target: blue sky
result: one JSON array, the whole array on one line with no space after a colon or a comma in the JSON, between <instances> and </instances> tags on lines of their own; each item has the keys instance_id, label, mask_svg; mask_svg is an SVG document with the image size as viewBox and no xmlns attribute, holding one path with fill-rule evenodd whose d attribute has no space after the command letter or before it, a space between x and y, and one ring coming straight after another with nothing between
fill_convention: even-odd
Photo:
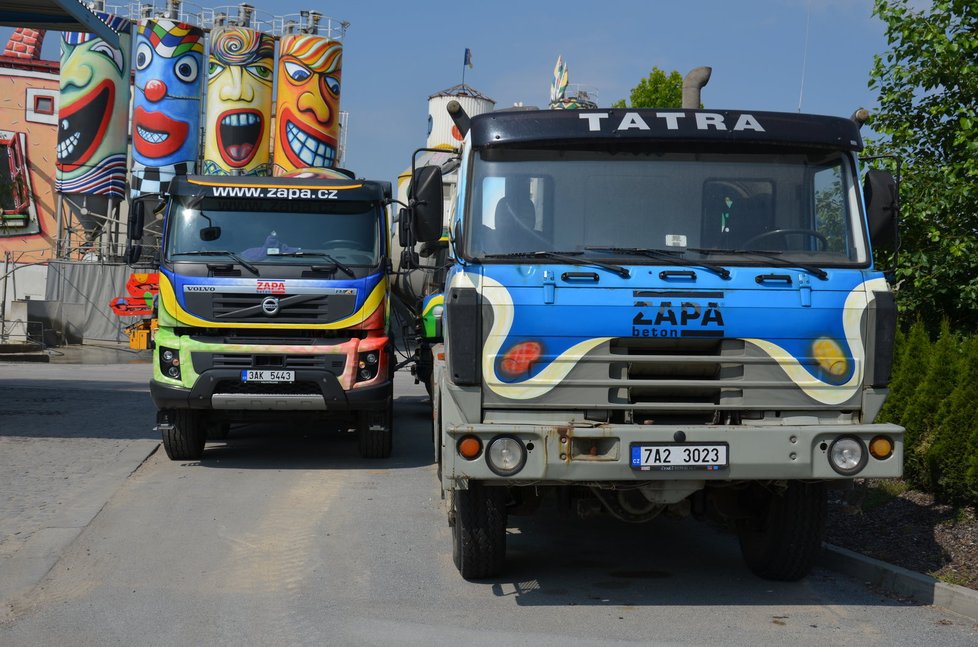
<instances>
[{"instance_id":1,"label":"blue sky","mask_svg":"<svg viewBox=\"0 0 978 647\"><path fill-rule=\"evenodd\" d=\"M631 88L655 66L684 73L702 64L713 67L713 75L701 98L705 107L787 111L801 111L848 117L857 107L875 108L877 101L867 85L874 54L887 51L883 25L871 15L872 0L698 0L694 2L667 2L662 0L582 1L493 0L489 2L449 2L368 0L323 3L294 0L250 0L259 12L295 13L308 8L351 23L345 39L341 109L350 113L346 166L367 178L393 180L409 164L413 149L424 145L427 125L427 96L461 82L464 49L472 49L474 68L466 70L465 82L505 107L520 102L545 108L556 57L561 54L569 67L570 81L597 88L599 106L627 97ZM44 45L45 58L58 58L57 38L52 33ZM202 1L209 7L226 4ZM9 30L1 31L5 43Z\"/></svg>"}]
</instances>

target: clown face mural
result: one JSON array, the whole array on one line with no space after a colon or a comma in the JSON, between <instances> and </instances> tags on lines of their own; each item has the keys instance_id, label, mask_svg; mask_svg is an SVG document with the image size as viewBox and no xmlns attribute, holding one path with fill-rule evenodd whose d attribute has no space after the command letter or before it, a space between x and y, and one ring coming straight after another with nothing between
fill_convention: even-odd
<instances>
[{"instance_id":1,"label":"clown face mural","mask_svg":"<svg viewBox=\"0 0 978 647\"><path fill-rule=\"evenodd\" d=\"M199 147L199 113L202 90L203 32L200 28L169 20L145 20L138 27L133 64L135 69L132 126L133 184L131 194L135 197L144 193L165 191L174 175L194 173Z\"/></svg>"},{"instance_id":2,"label":"clown face mural","mask_svg":"<svg viewBox=\"0 0 978 647\"><path fill-rule=\"evenodd\" d=\"M342 45L338 42L314 35L292 35L281 38L278 68L278 86L276 120L276 141L274 153L275 174L279 175L303 167L332 167L336 164L338 135Z\"/></svg>"},{"instance_id":3,"label":"clown face mural","mask_svg":"<svg viewBox=\"0 0 978 647\"><path fill-rule=\"evenodd\" d=\"M209 175L227 175L235 172L246 175L269 175L269 127L272 110L272 83L274 64L274 41L272 37L243 27L229 27L211 32L207 88L207 100L203 173Z\"/></svg>"},{"instance_id":4,"label":"clown face mural","mask_svg":"<svg viewBox=\"0 0 978 647\"><path fill-rule=\"evenodd\" d=\"M116 49L89 33L63 33L61 48L60 97L56 176L56 190L62 193L98 195L121 198L125 195L127 138L128 130L130 23L124 18L97 13L100 18L120 34L120 49Z\"/></svg>"}]
</instances>

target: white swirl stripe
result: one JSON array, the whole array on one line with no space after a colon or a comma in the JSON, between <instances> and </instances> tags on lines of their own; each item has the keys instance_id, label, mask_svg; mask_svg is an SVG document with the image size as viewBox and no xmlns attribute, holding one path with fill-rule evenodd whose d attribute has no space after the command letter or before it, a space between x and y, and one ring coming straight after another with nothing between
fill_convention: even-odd
<instances>
[{"instance_id":1,"label":"white swirl stripe","mask_svg":"<svg viewBox=\"0 0 978 647\"><path fill-rule=\"evenodd\" d=\"M812 375L796 358L783 348L766 340L749 338L744 340L760 348L777 362L793 382L812 399L827 405L838 405L851 399L862 387L865 356L860 324L863 314L874 299L874 291L888 291L886 280L876 277L857 286L849 293L844 304L843 317L843 328L845 336L850 345L852 356L855 364L853 374L844 385L830 385L813 379Z\"/></svg>"}]
</instances>

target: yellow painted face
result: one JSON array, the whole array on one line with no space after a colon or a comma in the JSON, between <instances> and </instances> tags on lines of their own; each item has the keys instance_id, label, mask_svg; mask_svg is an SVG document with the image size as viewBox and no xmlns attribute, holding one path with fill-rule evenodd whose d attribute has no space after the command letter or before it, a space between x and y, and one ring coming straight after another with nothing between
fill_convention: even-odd
<instances>
[{"instance_id":1,"label":"yellow painted face","mask_svg":"<svg viewBox=\"0 0 978 647\"><path fill-rule=\"evenodd\" d=\"M342 63L342 45L335 41L313 35L294 35L282 38L278 65L277 134L274 156L275 173L284 173L303 167L333 167L336 162L338 145L340 86Z\"/></svg>"},{"instance_id":2,"label":"yellow painted face","mask_svg":"<svg viewBox=\"0 0 978 647\"><path fill-rule=\"evenodd\" d=\"M272 110L272 89L274 42L271 36L241 27L229 27L212 32L208 72L208 92L203 170L205 174L222 175L238 172L247 175L269 175L269 127Z\"/></svg>"}]
</instances>

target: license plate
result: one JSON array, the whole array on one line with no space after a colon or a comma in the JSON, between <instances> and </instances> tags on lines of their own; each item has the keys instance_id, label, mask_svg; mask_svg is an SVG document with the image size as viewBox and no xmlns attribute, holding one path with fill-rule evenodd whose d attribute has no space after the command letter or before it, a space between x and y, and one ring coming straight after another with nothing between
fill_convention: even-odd
<instances>
[{"instance_id":1,"label":"license plate","mask_svg":"<svg viewBox=\"0 0 978 647\"><path fill-rule=\"evenodd\" d=\"M694 470L717 471L728 466L728 445L724 443L711 444L701 443L648 443L631 445L630 465L633 469L645 471L687 471Z\"/></svg>"},{"instance_id":2,"label":"license plate","mask_svg":"<svg viewBox=\"0 0 978 647\"><path fill-rule=\"evenodd\" d=\"M241 378L242 382L263 382L267 383L290 382L294 382L294 371L288 370L255 370L247 369L241 371Z\"/></svg>"}]
</instances>

